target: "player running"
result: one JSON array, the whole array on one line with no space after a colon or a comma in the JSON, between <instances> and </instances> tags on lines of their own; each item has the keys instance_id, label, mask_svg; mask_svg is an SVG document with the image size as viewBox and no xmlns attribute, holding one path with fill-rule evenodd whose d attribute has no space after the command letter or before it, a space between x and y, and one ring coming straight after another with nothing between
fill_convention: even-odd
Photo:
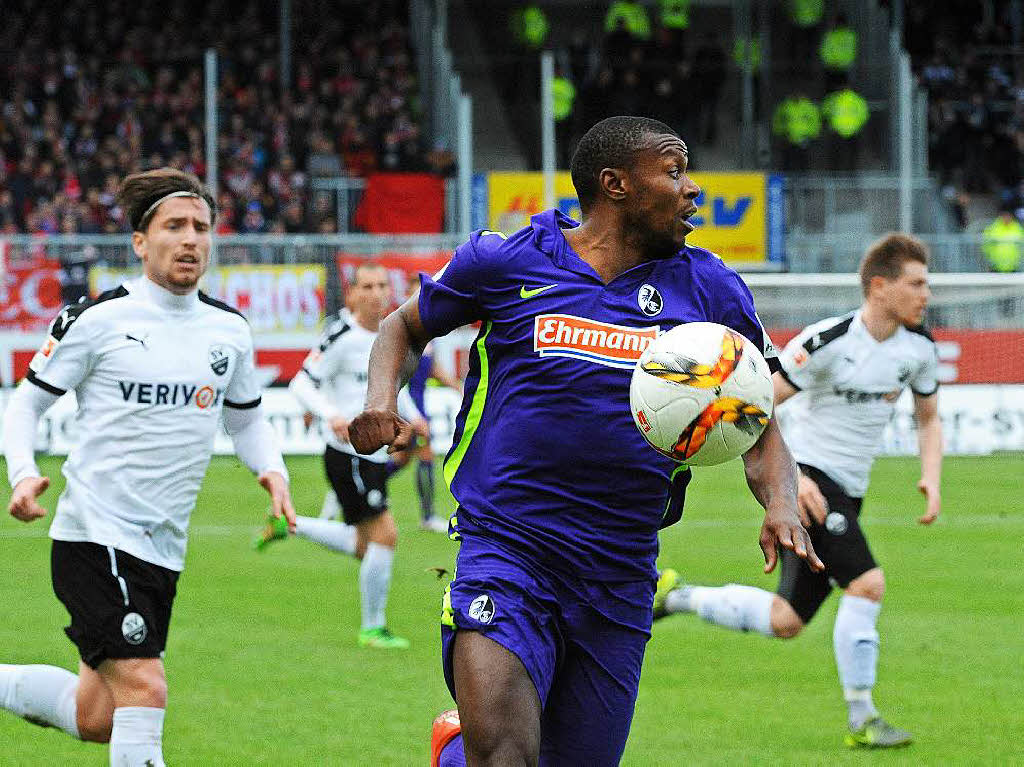
<instances>
[{"instance_id":1,"label":"player running","mask_svg":"<svg viewBox=\"0 0 1024 767\"><path fill-rule=\"evenodd\" d=\"M367 408L348 428L352 443L362 454L409 444L411 430L396 411L396 380L409 352L464 324L481 321L454 442L443 470L459 506L451 522L452 536L461 541L456 574L445 595L441 617L444 678L458 703L465 753L470 764L618 764L626 743L652 620L658 528L679 518L689 473L651 450L633 424L628 405L629 372L656 332L687 321L712 320L740 331L770 358L775 356L742 279L713 254L684 244L700 189L686 176L687 148L675 131L663 123L633 116L602 120L583 136L572 162L572 177L584 213L582 225L553 210L533 216L530 225L509 237L487 231L474 233L436 278L421 276L421 291L385 320L371 355ZM795 466L775 426L770 425L744 461L752 490L767 509L760 539L768 570L774 568L778 544L820 567L797 514Z\"/></svg>"},{"instance_id":2,"label":"player running","mask_svg":"<svg viewBox=\"0 0 1024 767\"><path fill-rule=\"evenodd\" d=\"M58 728L81 740L110 743L110 765L161 767L167 685L162 660L178 578L184 562L189 518L212 452L215 433L222 418L239 458L258 476L282 525L294 524L286 472L274 431L263 416L250 328L240 313L196 290L208 264L215 210L213 197L194 176L171 168L130 175L119 190L119 201L133 227L132 248L142 261L144 275L96 298L65 307L51 325L48 338L31 362L28 376L11 397L4 419L4 448L13 492L8 511L26 523L46 515L37 500L51 482L35 465L33 447L39 418L66 390L76 391L78 440L62 469L67 481L50 529L53 589L72 617L66 632L80 653L79 674L48 665L0 665L0 706L32 722Z\"/></svg>"},{"instance_id":3,"label":"player running","mask_svg":"<svg viewBox=\"0 0 1024 767\"><path fill-rule=\"evenodd\" d=\"M383 448L365 457L357 455L348 438L349 421L360 411L366 395L367 367L371 348L381 322L391 303L390 285L385 268L369 261L357 267L346 295L346 308L328 325L318 346L312 349L288 388L303 406L319 418L326 445L324 456L326 475L341 508L344 523L322 518L297 516L294 533L335 551L361 559L359 579L362 618L358 644L381 649L403 649L409 647L408 641L391 633L386 624L386 610L398 532L387 502L388 453ZM288 536L288 527L272 516L257 542L257 549ZM413 421L418 433L426 433L426 425L407 394L403 396L403 415Z\"/></svg>"},{"instance_id":4,"label":"player running","mask_svg":"<svg viewBox=\"0 0 1024 767\"><path fill-rule=\"evenodd\" d=\"M884 721L871 701L880 644L876 624L885 588L883 572L872 555L858 520L873 461L880 449L883 429L892 417L897 399L908 385L912 390L919 437L921 476L917 486L926 498L926 511L917 521L928 526L939 516L942 436L937 407L937 357L934 341L921 324L930 293L927 281L927 246L905 234L891 234L871 244L859 268L864 300L857 312L811 324L787 345L781 357L782 368L774 375L776 405L793 398L783 415L784 436L800 467L798 502L825 571L816 573L785 551L777 594L744 585L676 587L678 575L666 569L659 582L656 617L675 612L692 612L717 625L782 638L796 637L817 612L836 584L843 590L833 635L835 657L849 713L847 745L881 747L909 745L911 734Z\"/></svg>"}]
</instances>

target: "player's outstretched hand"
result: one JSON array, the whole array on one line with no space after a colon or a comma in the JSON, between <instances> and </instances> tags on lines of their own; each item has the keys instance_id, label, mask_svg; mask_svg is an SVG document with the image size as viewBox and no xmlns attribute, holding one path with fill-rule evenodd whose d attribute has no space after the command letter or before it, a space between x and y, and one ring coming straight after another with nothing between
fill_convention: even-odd
<instances>
[{"instance_id":1,"label":"player's outstretched hand","mask_svg":"<svg viewBox=\"0 0 1024 767\"><path fill-rule=\"evenodd\" d=\"M805 526L809 526L811 519L818 524L823 524L828 512L828 504L819 487L815 481L804 474L800 474L798 479L797 500L802 519Z\"/></svg>"},{"instance_id":2,"label":"player's outstretched hand","mask_svg":"<svg viewBox=\"0 0 1024 767\"><path fill-rule=\"evenodd\" d=\"M798 516L795 509L775 509L769 508L766 512L759 539L759 543L765 558L765 574L774 570L778 560L778 550L780 546L791 551L804 560L813 571L819 572L824 569L824 565L815 553L809 536Z\"/></svg>"},{"instance_id":3,"label":"player's outstretched hand","mask_svg":"<svg viewBox=\"0 0 1024 767\"><path fill-rule=\"evenodd\" d=\"M295 534L296 517L287 482L281 473L274 471L267 471L260 475L258 479L259 484L267 491L271 499L271 513L277 519L283 514L288 523L288 527L291 534Z\"/></svg>"},{"instance_id":4,"label":"player's outstretched hand","mask_svg":"<svg viewBox=\"0 0 1024 767\"><path fill-rule=\"evenodd\" d=\"M349 423L349 441L358 453L365 455L372 454L384 445L388 445L388 454L407 448L411 443L414 435L413 426L394 411L369 407Z\"/></svg>"},{"instance_id":5,"label":"player's outstretched hand","mask_svg":"<svg viewBox=\"0 0 1024 767\"><path fill-rule=\"evenodd\" d=\"M12 493L8 509L10 514L15 518L24 522L29 522L45 516L47 512L36 500L50 485L50 481L47 476L25 478L18 482Z\"/></svg>"},{"instance_id":6,"label":"player's outstretched hand","mask_svg":"<svg viewBox=\"0 0 1024 767\"><path fill-rule=\"evenodd\" d=\"M917 519L920 524L929 525L933 523L939 516L941 509L941 495L938 486L923 479L917 483L917 488L926 498L926 513Z\"/></svg>"}]
</instances>

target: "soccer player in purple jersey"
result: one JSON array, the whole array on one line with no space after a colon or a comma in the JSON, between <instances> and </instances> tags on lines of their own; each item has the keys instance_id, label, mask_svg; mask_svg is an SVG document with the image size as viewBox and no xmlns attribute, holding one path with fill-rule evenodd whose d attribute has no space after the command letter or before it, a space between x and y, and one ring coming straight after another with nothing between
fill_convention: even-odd
<instances>
[{"instance_id":1,"label":"soccer player in purple jersey","mask_svg":"<svg viewBox=\"0 0 1024 767\"><path fill-rule=\"evenodd\" d=\"M641 117L615 117L599 122L581 139L570 168L584 218L580 224L553 210L535 215L528 226L509 237L488 231L474 233L436 277L421 276L421 290L384 321L371 353L366 410L350 424L350 441L359 452L407 446L412 430L396 413L397 382L408 353L464 324L480 322L454 441L443 470L459 506L451 522L451 537L461 541L455 577L445 594L442 612L442 659L446 682L458 703L466 761L471 765L615 765L623 753L634 709L644 651L652 623L658 529L680 518L689 470L650 450L631 420L628 399L630 372L641 352L658 333L685 322L713 320L749 337L776 367L775 353L755 313L752 298L739 276L712 253L685 244L699 189L687 176L687 147L670 126ZM795 552L817 570L822 567L797 514L795 464L773 423L744 458L748 485L766 510L760 537L767 572L775 568L778 546Z\"/></svg>"}]
</instances>

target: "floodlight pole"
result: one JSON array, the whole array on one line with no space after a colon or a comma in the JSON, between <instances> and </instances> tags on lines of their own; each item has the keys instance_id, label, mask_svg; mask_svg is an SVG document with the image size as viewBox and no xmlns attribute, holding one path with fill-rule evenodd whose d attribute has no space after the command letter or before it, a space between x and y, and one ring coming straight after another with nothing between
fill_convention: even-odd
<instances>
[{"instance_id":1,"label":"floodlight pole","mask_svg":"<svg viewBox=\"0 0 1024 767\"><path fill-rule=\"evenodd\" d=\"M543 189L544 209L555 208L554 178L555 172L555 124L553 110L552 85L554 74L554 63L552 51L544 51L541 55L541 116Z\"/></svg>"},{"instance_id":2,"label":"floodlight pole","mask_svg":"<svg viewBox=\"0 0 1024 767\"><path fill-rule=\"evenodd\" d=\"M458 100L458 122L457 126L458 150L457 160L458 164L459 226L461 235L468 235L472 228L471 213L471 203L473 168L472 133L472 97L461 93Z\"/></svg>"},{"instance_id":3,"label":"floodlight pole","mask_svg":"<svg viewBox=\"0 0 1024 767\"><path fill-rule=\"evenodd\" d=\"M209 47L205 52L204 60L205 80L205 146L206 174L205 183L216 203L218 197L218 165L217 160L218 138L217 89L217 54L215 49ZM211 246L209 261L210 269L217 266L217 251L215 241Z\"/></svg>"}]
</instances>

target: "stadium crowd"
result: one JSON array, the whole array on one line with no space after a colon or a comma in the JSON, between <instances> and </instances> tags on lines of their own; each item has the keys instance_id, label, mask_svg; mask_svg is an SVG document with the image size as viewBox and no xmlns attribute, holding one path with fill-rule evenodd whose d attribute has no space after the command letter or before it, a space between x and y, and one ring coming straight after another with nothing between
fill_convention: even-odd
<instances>
[{"instance_id":1,"label":"stadium crowd","mask_svg":"<svg viewBox=\"0 0 1024 767\"><path fill-rule=\"evenodd\" d=\"M1018 64L1012 53L1013 36L1009 3L1002 0L982 2L956 2L937 5L908 4L904 40L920 83L929 91L930 166L939 176L951 199L962 198L964 194L995 194L1000 204L1018 210L1018 217L1024 216L1024 84L1018 74Z\"/></svg>"},{"instance_id":2,"label":"stadium crowd","mask_svg":"<svg viewBox=\"0 0 1024 767\"><path fill-rule=\"evenodd\" d=\"M452 172L452 155L440 148L424 152L419 121L417 76L409 44L406 3L351 4L342 15L317 0L293 1L291 88L281 92L277 17L255 3L172 1L159 5L116 0L97 7L86 0L15 0L5 2L0 46L0 233L96 233L124 231L124 216L113 200L117 182L124 174L167 165L205 176L203 51L210 45L219 51L219 231L251 233L328 232L337 230L331 193L315 193L310 180L318 176L363 176L375 170Z\"/></svg>"}]
</instances>

